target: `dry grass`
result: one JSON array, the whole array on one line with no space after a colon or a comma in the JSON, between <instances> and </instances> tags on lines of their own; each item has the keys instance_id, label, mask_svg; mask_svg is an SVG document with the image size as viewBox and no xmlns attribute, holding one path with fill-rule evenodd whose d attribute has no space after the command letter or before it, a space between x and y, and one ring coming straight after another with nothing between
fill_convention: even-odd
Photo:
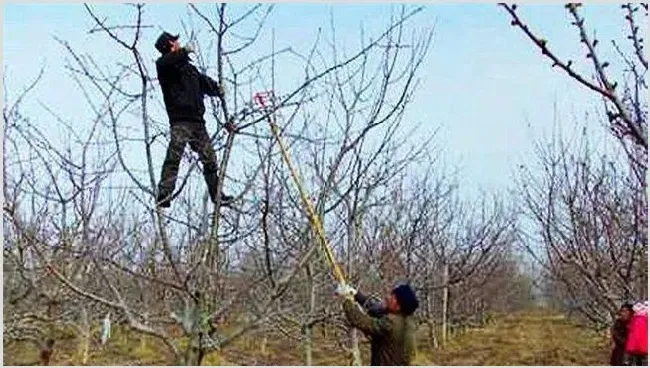
<instances>
[{"instance_id":1,"label":"dry grass","mask_svg":"<svg viewBox=\"0 0 650 368\"><path fill-rule=\"evenodd\" d=\"M427 354L432 364L439 365L590 365L607 365L608 361L607 341L604 337L592 331L577 327L560 315L551 315L537 311L536 313L519 314L501 319L496 323L481 329L467 331L464 335L455 337L442 349L438 349Z\"/></svg>"},{"instance_id":2,"label":"dry grass","mask_svg":"<svg viewBox=\"0 0 650 368\"><path fill-rule=\"evenodd\" d=\"M575 326L561 316L540 312L532 312L502 318L485 328L470 330L462 335L454 336L444 348L430 349L425 341L421 341L415 365L606 365L608 357L604 338L595 333ZM269 339L264 351L260 350L261 340L249 335L221 353L212 353L205 358L203 365L304 365L301 347L296 341L284 341L277 339ZM87 365L165 365L174 364L170 355L163 351L154 341L123 331L114 331L112 340L105 346L91 346ZM23 343L4 346L4 365L28 365L38 362L38 352L35 346ZM313 364L320 365L349 365L348 358L330 342L317 341ZM70 338L59 342L52 360L52 365L81 365L78 340ZM364 346L364 362L368 362L368 347Z\"/></svg>"}]
</instances>

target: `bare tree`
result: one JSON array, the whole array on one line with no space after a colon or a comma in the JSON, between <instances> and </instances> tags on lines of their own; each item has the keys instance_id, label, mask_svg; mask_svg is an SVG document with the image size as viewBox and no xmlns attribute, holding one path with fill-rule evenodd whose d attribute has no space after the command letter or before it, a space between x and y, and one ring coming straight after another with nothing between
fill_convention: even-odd
<instances>
[{"instance_id":1,"label":"bare tree","mask_svg":"<svg viewBox=\"0 0 650 368\"><path fill-rule=\"evenodd\" d=\"M241 190L239 198L247 201L232 212L221 211L217 202L209 222L205 195L198 199L193 173L197 159L191 156L192 165L183 171L178 208L167 214L148 204L155 195L157 145L164 133L154 111L162 112L143 47L142 36L147 28L143 4L126 5L134 23L113 24L87 4L85 10L96 25L89 31L110 47L127 52L128 58L107 67L65 40L58 41L68 54L67 67L71 80L86 98L85 103L94 116L85 136L78 132L79 121L67 122L50 109L51 116L74 137L66 147L39 131L39 122L30 125L30 131L21 133L29 148L15 147L31 156L27 167L17 166L10 178L28 188L20 193L33 203L31 210L7 200L5 227L10 225L35 265L66 299L66 303L85 303L76 320L83 321L83 332L89 337L87 325L110 309L127 327L160 340L177 364L199 364L209 352L222 349L247 332L289 315L300 305L294 296L311 289L309 313L299 318L301 326L309 327L332 315L328 304L318 305L328 294L326 265L312 259L318 249L272 147L272 136L258 126L279 110L292 112L284 122L283 132L301 152L310 152L316 140L328 147L313 157L317 165L307 179L320 187L318 204L324 219L344 202L338 197L330 197L347 159L373 129L396 124L414 88L415 72L428 43L425 37L398 69L394 65L401 54L402 27L419 9L397 13L384 31L348 58L323 59L318 40L305 56L293 50L273 51L241 66L235 57L259 43L260 30L272 7L253 6L241 15L230 15L225 4L219 5L216 17L208 16L202 7L190 5L191 14L205 24L216 44L216 59L200 52L199 64L208 71L215 62L219 82L228 86L229 95L212 102L212 114L219 126L231 125L221 150L220 184L230 181ZM318 95L335 96L326 83L338 80L342 89L347 83L339 76L332 80L333 72L352 75L373 55L384 56L378 90L386 95L390 83L404 83L403 93L394 97L394 104L383 95L368 105L373 112L359 123L360 131L351 123L344 130L335 129L324 135L303 129L293 130L294 122L311 114L309 105ZM305 76L268 110L255 109L246 92L274 78L273 64L281 57L294 57L305 62ZM227 175L232 149L246 151L249 137L257 141L258 159L247 162L238 175ZM265 206L247 196L255 197L261 177L266 186ZM253 23L253 34L242 42L238 27ZM267 244L264 264L262 268L254 262L259 252L259 244ZM338 163L323 170L330 150ZM289 225L273 229L268 223L270 217ZM225 336L219 327L225 323L236 328ZM330 142L338 136L346 137L338 148ZM268 234L257 232L261 216ZM40 292L49 285L40 279L35 286ZM360 89L371 79L358 79ZM45 180L36 180L39 172L46 172ZM25 261L15 258L11 267ZM301 160L300 167L307 168L310 164ZM309 328L303 328L306 337L310 336ZM283 244L272 236L289 241ZM135 157L131 152L145 153Z\"/></svg>"},{"instance_id":2,"label":"bare tree","mask_svg":"<svg viewBox=\"0 0 650 368\"><path fill-rule=\"evenodd\" d=\"M513 250L514 219L499 202L471 204L461 200L457 185L451 176L442 175L443 169L432 163L425 169L411 162L403 176L390 181L380 197L371 197L375 204L363 223L362 246L353 257L359 260L356 269L365 271L359 275L359 284L372 293L381 295L390 291L396 281L408 280L414 285L422 302L420 311L417 315L420 322L428 326L429 336L433 345L446 340L451 321L471 316L480 319L488 312L490 297L504 294L500 293L486 297L466 298L473 291L477 292L496 281L494 276L507 265L503 260ZM425 172L420 178L413 172Z\"/></svg>"},{"instance_id":3,"label":"bare tree","mask_svg":"<svg viewBox=\"0 0 650 368\"><path fill-rule=\"evenodd\" d=\"M361 44L350 53L342 47L332 18L329 31L320 33L309 50L275 46L284 42L265 30L274 6L188 5L184 33L197 45L196 64L227 87L227 95L210 99L208 123L218 126L212 141L220 154L219 183L237 191L236 207L226 209L210 202L196 171L199 166L196 154L186 155L173 208L164 212L152 204L156 194L157 162L167 131L162 103L143 36L150 30L144 4L128 4L120 21L104 17L90 5L83 6L94 26L88 32L107 49L125 57L108 64L63 39L58 42L67 54L66 67L71 83L84 98L79 107L89 118L62 119L54 108L43 105L49 119L28 117L5 102L5 270L6 330L21 338L34 328L39 341L46 341L50 331L74 325L83 342L81 355L87 357L94 340L91 326L109 312L116 325L149 337L167 349L160 362L200 365L210 353L223 349L253 330L262 335L259 351L264 353L267 341L281 338L301 343L305 364L314 364L319 351L347 352L351 363L361 364L360 338L342 319L329 266L319 254L320 247L267 122L275 120L325 227L334 252L351 283L372 294L384 294L397 280L411 280L423 302L418 319L429 326L431 339L437 341L458 324L469 325L492 311L511 308L512 286L526 295L523 278L513 280L516 258L513 252L515 226L513 212L499 199L486 196L475 202L463 200L454 174L444 175L433 145L434 135L421 139L420 129L405 130L405 112L417 91L420 69L431 44L433 29L412 30L407 24L422 8L396 7L383 30L371 38L361 31ZM278 65L301 65L299 78L279 81ZM52 121L68 135L62 143L42 129ZM259 90L269 97L266 107L252 101ZM28 304L41 303L35 314L40 322L26 313ZM256 350L240 360L257 365ZM329 336L321 345L318 331Z\"/></svg>"},{"instance_id":4,"label":"bare tree","mask_svg":"<svg viewBox=\"0 0 650 368\"><path fill-rule=\"evenodd\" d=\"M80 303L78 296L56 281L52 274L61 275L87 285L93 284L88 273L92 263L87 256L92 247L91 244L100 240L105 229L97 219L97 204L102 186L114 168L114 155L105 150L98 135L98 120L92 121L86 133L52 113L57 126L68 135L64 148L58 148L53 140L29 117L21 113L21 104L27 93L35 87L42 74L12 104L5 104L5 147L4 228L5 232L4 265L7 277L4 285L7 293L6 340L27 339L35 341L44 346L52 338L55 327L72 327L80 333L86 352L90 339L88 314L96 315L100 310L97 306L84 304L79 311L75 306Z\"/></svg>"},{"instance_id":5,"label":"bare tree","mask_svg":"<svg viewBox=\"0 0 650 368\"><path fill-rule=\"evenodd\" d=\"M521 208L532 221L533 226L526 239L530 253L536 257L545 268L565 306L597 325L607 324L620 303L626 300L647 297L647 243L646 222L639 207L644 202L638 198L639 192L636 179L629 176L625 166L612 157L597 155L585 135L571 142L557 136L549 145L537 144L538 165L522 167L520 189L523 200ZM542 248L533 247L541 241Z\"/></svg>"},{"instance_id":6,"label":"bare tree","mask_svg":"<svg viewBox=\"0 0 650 368\"><path fill-rule=\"evenodd\" d=\"M523 166L519 189L524 200L523 209L532 221L534 229L526 240L533 256L545 267L550 280L547 284L557 288L555 294L562 298L560 303L598 325L607 323L618 304L625 300L646 297L647 265L644 261L647 253L647 201L646 182L648 154L647 129L647 84L645 80L648 67L642 37L648 13L647 4L621 4L621 23L627 35L626 40L611 40L611 46L619 60L605 60L600 41L588 27L588 22L581 13L581 3L565 4L572 25L576 28L581 46L586 53L587 67L592 70L591 76L580 69L580 63L557 55L552 49L551 43L524 21L517 6L500 3L512 18L511 24L521 30L553 65L580 85L595 93L603 102L603 119L627 159L623 168L617 158L599 155L587 137L578 138L575 143L556 135L549 143L536 142L536 151L540 172L536 174L529 164ZM542 250L530 249L531 243L542 240ZM571 149L572 144L580 148Z\"/></svg>"},{"instance_id":7,"label":"bare tree","mask_svg":"<svg viewBox=\"0 0 650 368\"><path fill-rule=\"evenodd\" d=\"M573 26L577 29L581 46L586 53L586 58L594 71L591 77L579 71L572 60L565 60L553 52L549 41L542 36L538 36L517 12L517 5L498 4L507 11L512 18L511 24L521 30L541 51L544 56L552 61L552 66L561 70L578 83L592 91L603 100L608 127L613 135L619 141L625 152L638 181L645 187L648 155L647 124L647 88L646 77L648 66L641 35L646 33L640 28L647 23L639 20L642 12L647 19L648 13L647 3L635 4L627 3L620 6L622 13L621 19L628 32L627 39L623 41L611 40L611 44L620 58L621 67L617 68L623 72L615 77L609 70L611 61L604 60L599 53L599 38L591 37L585 17L580 14L581 3L569 3L565 5Z\"/></svg>"}]
</instances>

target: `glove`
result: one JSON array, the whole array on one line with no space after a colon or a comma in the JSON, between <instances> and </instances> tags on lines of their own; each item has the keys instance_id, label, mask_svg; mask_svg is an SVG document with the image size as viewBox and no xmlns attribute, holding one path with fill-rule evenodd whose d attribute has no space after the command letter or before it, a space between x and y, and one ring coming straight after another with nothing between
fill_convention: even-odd
<instances>
[{"instance_id":1,"label":"glove","mask_svg":"<svg viewBox=\"0 0 650 368\"><path fill-rule=\"evenodd\" d=\"M345 283L340 283L337 287L335 291L336 294L343 297L352 298L357 294L357 290Z\"/></svg>"},{"instance_id":2,"label":"glove","mask_svg":"<svg viewBox=\"0 0 650 368\"><path fill-rule=\"evenodd\" d=\"M184 46L184 48L188 54L190 53L194 53L195 51L195 50L194 46L190 43L188 43L188 44Z\"/></svg>"},{"instance_id":3,"label":"glove","mask_svg":"<svg viewBox=\"0 0 650 368\"><path fill-rule=\"evenodd\" d=\"M218 91L219 93L222 97L225 96L226 92L226 89L224 85L220 84L218 86Z\"/></svg>"}]
</instances>

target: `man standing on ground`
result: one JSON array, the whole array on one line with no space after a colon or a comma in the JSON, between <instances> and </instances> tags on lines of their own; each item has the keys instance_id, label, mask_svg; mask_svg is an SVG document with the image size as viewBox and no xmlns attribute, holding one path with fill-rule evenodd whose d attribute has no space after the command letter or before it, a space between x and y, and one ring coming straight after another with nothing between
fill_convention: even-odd
<instances>
[{"instance_id":1,"label":"man standing on ground","mask_svg":"<svg viewBox=\"0 0 650 368\"><path fill-rule=\"evenodd\" d=\"M158 191L157 202L159 206L165 208L170 206L173 192L175 188L181 158L187 143L198 154L203 166L203 173L213 203L217 201L218 173L218 168L216 156L209 136L207 132L203 116L205 112L204 95L215 96L224 95L224 88L211 78L199 72L195 66L190 63L189 53L194 52L190 46L181 47L178 40L179 36L163 32L155 43L155 47L162 55L156 62L157 75L162 90L164 101L170 124L170 140L162 170ZM221 194L221 200L225 204L231 201L233 197Z\"/></svg>"},{"instance_id":2,"label":"man standing on ground","mask_svg":"<svg viewBox=\"0 0 650 368\"><path fill-rule=\"evenodd\" d=\"M358 292L347 284L340 284L336 290L337 294L346 298L343 305L344 312L350 324L363 332L370 338L371 346L371 366L396 365L406 366L411 364L416 352L415 339L416 325L412 315L419 306L415 293L409 284L398 284L387 297L383 305ZM359 309L360 305L364 308L365 312Z\"/></svg>"},{"instance_id":3,"label":"man standing on ground","mask_svg":"<svg viewBox=\"0 0 650 368\"><path fill-rule=\"evenodd\" d=\"M615 366L625 366L625 349L628 333L628 326L633 314L632 305L628 303L622 305L619 310L618 315L611 329L612 349L610 360L610 365Z\"/></svg>"}]
</instances>

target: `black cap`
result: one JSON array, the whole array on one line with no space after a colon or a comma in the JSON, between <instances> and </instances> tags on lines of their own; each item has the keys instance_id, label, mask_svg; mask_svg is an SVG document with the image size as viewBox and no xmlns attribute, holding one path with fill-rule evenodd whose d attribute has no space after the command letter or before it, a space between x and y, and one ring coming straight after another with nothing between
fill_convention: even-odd
<instances>
[{"instance_id":1,"label":"black cap","mask_svg":"<svg viewBox=\"0 0 650 368\"><path fill-rule=\"evenodd\" d=\"M627 309L631 311L633 310L633 303L627 302L623 304L622 304L620 309Z\"/></svg>"},{"instance_id":2,"label":"black cap","mask_svg":"<svg viewBox=\"0 0 650 368\"><path fill-rule=\"evenodd\" d=\"M167 32L163 32L158 38L155 44L156 49L163 54L167 53L169 51L170 47L169 41L176 41L179 37L179 35L175 35L175 36Z\"/></svg>"},{"instance_id":3,"label":"black cap","mask_svg":"<svg viewBox=\"0 0 650 368\"><path fill-rule=\"evenodd\" d=\"M419 303L416 296L414 291L408 283L404 283L398 285L394 288L392 292L395 296L400 307L400 311L405 315L412 315L419 306Z\"/></svg>"}]
</instances>

